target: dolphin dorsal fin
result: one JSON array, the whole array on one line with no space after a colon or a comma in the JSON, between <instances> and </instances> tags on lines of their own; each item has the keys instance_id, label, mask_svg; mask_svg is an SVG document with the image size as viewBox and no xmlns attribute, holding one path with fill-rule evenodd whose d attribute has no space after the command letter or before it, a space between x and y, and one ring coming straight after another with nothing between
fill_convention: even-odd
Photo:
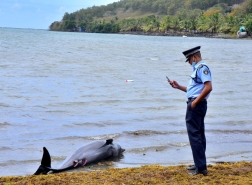
<instances>
[{"instance_id":1,"label":"dolphin dorsal fin","mask_svg":"<svg viewBox=\"0 0 252 185\"><path fill-rule=\"evenodd\" d=\"M106 139L106 144L104 145L107 145L112 144L113 140L114 139L108 139L107 141Z\"/></svg>"},{"instance_id":2,"label":"dolphin dorsal fin","mask_svg":"<svg viewBox=\"0 0 252 185\"><path fill-rule=\"evenodd\" d=\"M107 145L112 144L113 140L114 139L110 139L106 140L106 143L99 148L101 148Z\"/></svg>"},{"instance_id":3,"label":"dolphin dorsal fin","mask_svg":"<svg viewBox=\"0 0 252 185\"><path fill-rule=\"evenodd\" d=\"M51 159L50 155L48 151L44 146L43 148L43 156L41 161L41 165L48 167L51 167Z\"/></svg>"}]
</instances>

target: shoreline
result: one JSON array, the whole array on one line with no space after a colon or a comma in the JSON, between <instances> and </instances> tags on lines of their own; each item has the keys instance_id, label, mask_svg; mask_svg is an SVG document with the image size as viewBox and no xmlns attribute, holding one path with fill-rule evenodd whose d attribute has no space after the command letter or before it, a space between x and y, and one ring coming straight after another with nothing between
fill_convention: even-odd
<instances>
[{"instance_id":1,"label":"shoreline","mask_svg":"<svg viewBox=\"0 0 252 185\"><path fill-rule=\"evenodd\" d=\"M44 175L37 175L39 176L32 175L21 177L23 176L10 176L0 177L0 184L7 185L16 184L32 184L36 185L53 184L90 184L88 185L97 184L219 184L223 185L228 183L237 184L251 184L252 180L252 162L244 162L229 163L217 164L213 165L209 164L208 167L208 175L204 176L200 174L195 176L188 175L185 165L171 166L163 166L157 165L143 166L135 168L112 168L104 170L97 170L89 172L68 172L56 174Z\"/></svg>"},{"instance_id":2,"label":"shoreline","mask_svg":"<svg viewBox=\"0 0 252 185\"><path fill-rule=\"evenodd\" d=\"M133 31L127 31L125 32L120 32L117 34L124 34L137 35L154 36L164 36L181 37L196 37L213 38L231 39L248 40L252 40L252 37L250 36L245 37L247 38L239 38L235 35L226 34L222 33L200 33L182 32L151 32Z\"/></svg>"},{"instance_id":3,"label":"shoreline","mask_svg":"<svg viewBox=\"0 0 252 185\"><path fill-rule=\"evenodd\" d=\"M182 37L184 36L189 37L195 37L214 38L231 39L248 40L252 40L252 35L244 38L239 38L235 35L226 34L222 33L201 33L183 32L160 32L162 31L156 32L152 32L134 31L123 31L125 32L111 33L102 33L105 34L126 34L135 35L154 36L163 36ZM26 28L21 28L7 27L0 27L0 28L21 29L30 30L28 29L37 30L49 31L58 32L68 32L85 33L95 33L93 32L68 31L58 31L47 29Z\"/></svg>"}]
</instances>

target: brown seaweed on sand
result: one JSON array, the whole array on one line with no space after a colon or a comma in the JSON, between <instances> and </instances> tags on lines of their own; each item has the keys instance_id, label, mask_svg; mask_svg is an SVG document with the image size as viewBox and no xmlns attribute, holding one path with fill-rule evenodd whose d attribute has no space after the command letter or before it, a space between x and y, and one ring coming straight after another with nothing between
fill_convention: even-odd
<instances>
[{"instance_id":1,"label":"brown seaweed on sand","mask_svg":"<svg viewBox=\"0 0 252 185\"><path fill-rule=\"evenodd\" d=\"M76 172L47 175L34 176L16 177L15 176L9 177L0 177L0 185L10 185L14 184L25 185L49 185L76 184L86 184L90 185L97 184L105 184L109 185L114 184L118 185L151 184L208 184L206 185L217 184L223 185L230 184L241 184L252 185L252 162L239 162L234 164L230 163L225 163L221 164L209 165L208 166L209 175L205 176L201 175L191 176L187 174L186 166L182 165L178 166L160 166L158 165L144 166L137 168L112 168L105 170L99 170L88 172Z\"/></svg>"}]
</instances>

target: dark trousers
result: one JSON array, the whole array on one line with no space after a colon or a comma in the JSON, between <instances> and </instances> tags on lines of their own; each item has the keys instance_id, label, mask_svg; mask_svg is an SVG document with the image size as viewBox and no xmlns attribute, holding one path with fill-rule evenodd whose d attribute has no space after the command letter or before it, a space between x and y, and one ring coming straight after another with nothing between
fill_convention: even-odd
<instances>
[{"instance_id":1,"label":"dark trousers","mask_svg":"<svg viewBox=\"0 0 252 185\"><path fill-rule=\"evenodd\" d=\"M197 104L195 108L191 109L191 102L193 101L188 101L187 103L186 122L187 130L190 143L192 151L194 162L196 167L199 171L206 170L206 155L205 157L206 144L205 131L204 120L207 110L207 101L202 101Z\"/></svg>"}]
</instances>

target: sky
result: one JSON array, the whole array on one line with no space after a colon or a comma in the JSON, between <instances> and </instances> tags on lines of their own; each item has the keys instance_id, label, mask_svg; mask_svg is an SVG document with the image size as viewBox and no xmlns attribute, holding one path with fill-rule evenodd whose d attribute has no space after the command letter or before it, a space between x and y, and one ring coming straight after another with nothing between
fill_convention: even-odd
<instances>
[{"instance_id":1,"label":"sky","mask_svg":"<svg viewBox=\"0 0 252 185\"><path fill-rule=\"evenodd\" d=\"M89 7L95 6L106 5L114 2L118 2L120 0L0 0L0 27L22 28L43 29L49 29L49 25L55 21L61 21L63 17L66 12L71 13L79 10L83 8L85 9Z\"/></svg>"}]
</instances>

